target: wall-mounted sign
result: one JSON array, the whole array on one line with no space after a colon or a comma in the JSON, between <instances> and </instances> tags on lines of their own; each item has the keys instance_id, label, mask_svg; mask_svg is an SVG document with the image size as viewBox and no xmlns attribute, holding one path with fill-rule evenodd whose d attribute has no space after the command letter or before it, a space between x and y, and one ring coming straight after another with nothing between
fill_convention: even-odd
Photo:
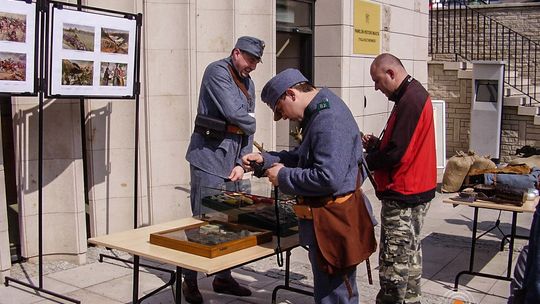
<instances>
[{"instance_id":1,"label":"wall-mounted sign","mask_svg":"<svg viewBox=\"0 0 540 304\"><path fill-rule=\"evenodd\" d=\"M35 21L36 7L35 3L29 3L22 1L0 0L0 92L15 93L34 93L34 81L35 39Z\"/></svg>"},{"instance_id":2,"label":"wall-mounted sign","mask_svg":"<svg viewBox=\"0 0 540 304\"><path fill-rule=\"evenodd\" d=\"M353 37L354 41L353 46L353 50L354 54L378 55L380 52L380 5L378 4L360 0L355 0L354 5L354 19L353 23L354 29Z\"/></svg>"}]
</instances>

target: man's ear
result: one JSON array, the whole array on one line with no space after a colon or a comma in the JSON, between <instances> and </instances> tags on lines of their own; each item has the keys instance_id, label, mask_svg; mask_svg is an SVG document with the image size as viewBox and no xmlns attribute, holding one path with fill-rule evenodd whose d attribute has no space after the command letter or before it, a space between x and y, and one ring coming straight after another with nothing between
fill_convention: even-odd
<instances>
[{"instance_id":1,"label":"man's ear","mask_svg":"<svg viewBox=\"0 0 540 304\"><path fill-rule=\"evenodd\" d=\"M390 77L392 79L396 78L395 77L395 72L391 69L387 69L386 72Z\"/></svg>"},{"instance_id":2,"label":"man's ear","mask_svg":"<svg viewBox=\"0 0 540 304\"><path fill-rule=\"evenodd\" d=\"M286 94L290 96L293 102L294 100L295 102L295 92L290 88L289 87L286 91Z\"/></svg>"}]
</instances>

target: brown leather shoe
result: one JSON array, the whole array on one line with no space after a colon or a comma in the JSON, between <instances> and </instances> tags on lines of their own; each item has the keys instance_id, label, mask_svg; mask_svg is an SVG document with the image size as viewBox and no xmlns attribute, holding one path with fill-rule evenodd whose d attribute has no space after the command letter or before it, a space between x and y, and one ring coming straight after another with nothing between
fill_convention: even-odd
<instances>
[{"instance_id":1,"label":"brown leather shoe","mask_svg":"<svg viewBox=\"0 0 540 304\"><path fill-rule=\"evenodd\" d=\"M182 284L182 291L185 299L188 303L195 304L199 304L203 303L203 299L197 285L197 281L184 280Z\"/></svg>"},{"instance_id":2,"label":"brown leather shoe","mask_svg":"<svg viewBox=\"0 0 540 304\"><path fill-rule=\"evenodd\" d=\"M212 284L214 292L228 294L238 296L251 296L251 291L247 288L242 286L232 278L228 279L222 279L215 277Z\"/></svg>"}]
</instances>

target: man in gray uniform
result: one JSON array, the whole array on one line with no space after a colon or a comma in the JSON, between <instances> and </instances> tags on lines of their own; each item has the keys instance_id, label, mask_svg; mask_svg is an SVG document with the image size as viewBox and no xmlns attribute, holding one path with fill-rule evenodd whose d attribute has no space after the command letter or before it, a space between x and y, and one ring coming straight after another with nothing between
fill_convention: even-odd
<instances>
[{"instance_id":1,"label":"man in gray uniform","mask_svg":"<svg viewBox=\"0 0 540 304\"><path fill-rule=\"evenodd\" d=\"M263 87L261 99L274 111L274 117L276 121L282 118L300 122L303 139L298 148L291 151L252 153L242 157L244 166L251 169L250 160L262 164L271 183L279 188L282 193L296 195L299 202L294 208L299 220L299 236L301 245L308 246L309 256L314 276L314 297L316 303L358 303L359 299L356 281L356 266L370 256L376 249L376 244L373 227L360 186L363 178L358 166L362 159L362 144L359 130L352 114L344 102L327 88L317 89L296 69L286 69L274 77Z\"/></svg>"},{"instance_id":2,"label":"man in gray uniform","mask_svg":"<svg viewBox=\"0 0 540 304\"><path fill-rule=\"evenodd\" d=\"M208 65L202 79L195 128L187 151L186 158L190 163L191 185L191 206L193 215L200 215L201 187L216 187L227 181L235 181L241 179L244 173L241 161L241 156L251 152L256 125L254 114L255 106L255 91L254 84L249 75L261 60L265 43L254 37L244 36L239 38L229 57L214 62ZM251 296L251 291L237 283L232 277L230 271L225 271L216 275L213 284L214 291L239 296ZM203 299L197 287L197 272L184 270L184 280L182 287L186 301L190 303L202 303Z\"/></svg>"}]
</instances>

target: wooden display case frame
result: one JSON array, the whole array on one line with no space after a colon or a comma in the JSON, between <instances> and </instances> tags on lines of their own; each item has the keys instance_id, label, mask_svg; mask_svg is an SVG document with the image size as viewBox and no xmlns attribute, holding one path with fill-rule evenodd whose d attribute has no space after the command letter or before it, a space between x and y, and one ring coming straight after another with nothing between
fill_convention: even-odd
<instances>
[{"instance_id":1,"label":"wooden display case frame","mask_svg":"<svg viewBox=\"0 0 540 304\"><path fill-rule=\"evenodd\" d=\"M209 258L213 258L254 246L272 241L272 232L267 230L260 229L248 226L213 220L187 226L156 232L150 234L150 243L153 244ZM220 243L215 245L207 245L187 240L182 240L168 236L170 233L185 231L189 229L199 228L209 224L215 224L220 225L233 231L241 229L256 233L251 235L237 239Z\"/></svg>"}]
</instances>

